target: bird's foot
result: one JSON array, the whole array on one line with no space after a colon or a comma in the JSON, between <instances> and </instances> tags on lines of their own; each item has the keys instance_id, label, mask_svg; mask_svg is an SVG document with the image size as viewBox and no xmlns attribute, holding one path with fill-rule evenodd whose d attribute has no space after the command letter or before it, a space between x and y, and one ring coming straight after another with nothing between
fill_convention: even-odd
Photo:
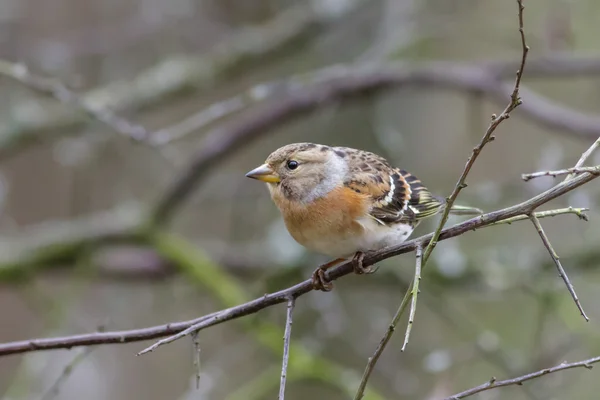
<instances>
[{"instance_id":1,"label":"bird's foot","mask_svg":"<svg viewBox=\"0 0 600 400\"><path fill-rule=\"evenodd\" d=\"M330 268L338 264L345 259L338 258L322 265L317 268L313 273L312 277L312 281L314 289L326 292L330 292L333 288L333 284L326 279L325 275L325 271Z\"/></svg>"},{"instance_id":2,"label":"bird's foot","mask_svg":"<svg viewBox=\"0 0 600 400\"><path fill-rule=\"evenodd\" d=\"M371 274L377 271L378 267L374 266L365 267L363 264L364 256L365 256L363 252L357 252L354 256L352 261L353 265L353 269L356 274Z\"/></svg>"}]
</instances>

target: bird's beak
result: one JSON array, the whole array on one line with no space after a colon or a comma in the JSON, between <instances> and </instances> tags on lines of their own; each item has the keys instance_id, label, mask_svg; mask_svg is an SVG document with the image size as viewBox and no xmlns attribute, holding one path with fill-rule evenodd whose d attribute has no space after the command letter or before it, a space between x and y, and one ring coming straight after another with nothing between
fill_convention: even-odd
<instances>
[{"instance_id":1,"label":"bird's beak","mask_svg":"<svg viewBox=\"0 0 600 400\"><path fill-rule=\"evenodd\" d=\"M270 183L276 183L280 182L280 178L274 170L267 164L264 164L248 172L245 176L251 178Z\"/></svg>"}]
</instances>

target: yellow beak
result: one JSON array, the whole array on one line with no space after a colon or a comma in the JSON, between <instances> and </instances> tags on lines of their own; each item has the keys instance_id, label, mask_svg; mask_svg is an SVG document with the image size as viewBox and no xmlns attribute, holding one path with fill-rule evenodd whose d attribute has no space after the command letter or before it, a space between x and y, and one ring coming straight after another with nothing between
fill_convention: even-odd
<instances>
[{"instance_id":1,"label":"yellow beak","mask_svg":"<svg viewBox=\"0 0 600 400\"><path fill-rule=\"evenodd\" d=\"M259 180L265 182L272 183L276 183L280 182L280 178L274 170L267 164L264 164L248 172L245 176L250 178Z\"/></svg>"}]
</instances>

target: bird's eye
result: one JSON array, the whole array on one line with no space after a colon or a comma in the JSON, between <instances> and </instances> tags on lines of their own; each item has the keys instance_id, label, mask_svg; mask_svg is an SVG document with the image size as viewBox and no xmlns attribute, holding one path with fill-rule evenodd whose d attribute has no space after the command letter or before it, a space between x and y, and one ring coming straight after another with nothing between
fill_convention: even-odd
<instances>
[{"instance_id":1,"label":"bird's eye","mask_svg":"<svg viewBox=\"0 0 600 400\"><path fill-rule=\"evenodd\" d=\"M297 161L293 160L289 160L287 163L287 168L291 170L293 170L297 169L298 165L299 165Z\"/></svg>"}]
</instances>

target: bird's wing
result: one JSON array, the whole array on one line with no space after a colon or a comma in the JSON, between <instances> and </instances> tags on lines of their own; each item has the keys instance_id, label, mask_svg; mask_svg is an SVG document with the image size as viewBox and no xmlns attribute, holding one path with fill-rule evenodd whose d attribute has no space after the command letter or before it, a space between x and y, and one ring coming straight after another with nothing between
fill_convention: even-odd
<instances>
[{"instance_id":1,"label":"bird's wing","mask_svg":"<svg viewBox=\"0 0 600 400\"><path fill-rule=\"evenodd\" d=\"M406 171L391 167L385 159L372 153L360 151L354 153L345 148L337 148L349 153L349 173L344 185L356 192L368 195L372 204L369 214L376 220L382 224L406 223L415 225L423 219L436 214L443 206L443 202L431 194L416 177Z\"/></svg>"}]
</instances>

